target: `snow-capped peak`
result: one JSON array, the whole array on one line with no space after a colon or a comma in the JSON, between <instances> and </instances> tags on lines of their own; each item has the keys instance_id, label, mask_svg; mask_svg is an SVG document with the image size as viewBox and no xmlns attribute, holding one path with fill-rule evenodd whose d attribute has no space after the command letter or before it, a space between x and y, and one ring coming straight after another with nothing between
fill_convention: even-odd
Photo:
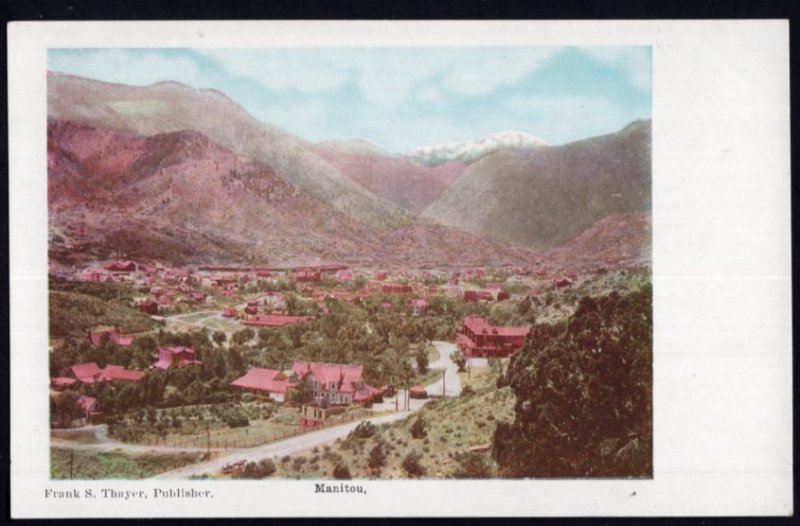
<instances>
[{"instance_id":1,"label":"snow-capped peak","mask_svg":"<svg viewBox=\"0 0 800 526\"><path fill-rule=\"evenodd\" d=\"M427 164L438 164L449 161L459 161L469 163L474 161L489 153L502 148L520 149L547 146L546 142L536 136L522 132L514 131L504 131L482 137L478 139L464 142L450 143L412 149L405 152L402 156Z\"/></svg>"}]
</instances>

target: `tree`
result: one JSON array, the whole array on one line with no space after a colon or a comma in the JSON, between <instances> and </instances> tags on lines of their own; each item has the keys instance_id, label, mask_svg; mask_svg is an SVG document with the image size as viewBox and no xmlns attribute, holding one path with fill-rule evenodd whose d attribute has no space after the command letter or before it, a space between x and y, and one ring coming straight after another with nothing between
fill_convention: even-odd
<instances>
[{"instance_id":1,"label":"tree","mask_svg":"<svg viewBox=\"0 0 800 526\"><path fill-rule=\"evenodd\" d=\"M427 471L426 467L420 463L421 455L415 451L411 451L404 459L401 465L409 477L417 477L425 475Z\"/></svg>"},{"instance_id":2,"label":"tree","mask_svg":"<svg viewBox=\"0 0 800 526\"><path fill-rule=\"evenodd\" d=\"M51 415L51 420L59 427L68 427L77 413L77 402L79 395L72 391L65 391L60 393L52 398Z\"/></svg>"},{"instance_id":3,"label":"tree","mask_svg":"<svg viewBox=\"0 0 800 526\"><path fill-rule=\"evenodd\" d=\"M368 461L369 468L378 469L382 467L386 464L386 454L384 450L384 446L382 442L379 442L371 449Z\"/></svg>"},{"instance_id":4,"label":"tree","mask_svg":"<svg viewBox=\"0 0 800 526\"><path fill-rule=\"evenodd\" d=\"M222 345L227 339L227 336L225 332L220 330L221 331L215 331L213 335L213 339L218 345Z\"/></svg>"},{"instance_id":5,"label":"tree","mask_svg":"<svg viewBox=\"0 0 800 526\"><path fill-rule=\"evenodd\" d=\"M509 385L517 398L514 423L498 423L493 440L493 455L503 475L518 477L573 477L580 476L613 477L652 476L652 292L649 284L638 291L624 296L614 293L604 297L581 299L575 312L567 322L554 325L539 324L534 326L524 347L511 357L506 374L498 381L498 386ZM531 451L546 451L547 455L531 455Z\"/></svg>"},{"instance_id":6,"label":"tree","mask_svg":"<svg viewBox=\"0 0 800 526\"><path fill-rule=\"evenodd\" d=\"M462 352L458 351L454 351L449 357L452 362L457 365L459 372L464 372L466 367L467 361L465 357Z\"/></svg>"},{"instance_id":7,"label":"tree","mask_svg":"<svg viewBox=\"0 0 800 526\"><path fill-rule=\"evenodd\" d=\"M426 347L423 345L417 349L416 356L417 368L420 374L426 374L429 369L429 361Z\"/></svg>"}]
</instances>

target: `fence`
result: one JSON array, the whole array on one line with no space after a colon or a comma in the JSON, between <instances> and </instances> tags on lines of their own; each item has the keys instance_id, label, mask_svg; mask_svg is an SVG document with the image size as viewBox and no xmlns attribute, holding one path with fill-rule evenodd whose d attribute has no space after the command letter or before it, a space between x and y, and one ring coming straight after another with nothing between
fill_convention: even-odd
<instances>
[{"instance_id":1,"label":"fence","mask_svg":"<svg viewBox=\"0 0 800 526\"><path fill-rule=\"evenodd\" d=\"M168 447L204 450L225 451L232 449L238 449L251 448L313 432L322 429L334 427L372 416L372 412L367 410L358 411L330 417L325 421L320 422L319 425L302 428L298 424L295 428L267 434L260 434L254 433L241 439L231 439L208 437L198 435L168 439L157 439L140 443L140 445L147 446Z\"/></svg>"}]
</instances>

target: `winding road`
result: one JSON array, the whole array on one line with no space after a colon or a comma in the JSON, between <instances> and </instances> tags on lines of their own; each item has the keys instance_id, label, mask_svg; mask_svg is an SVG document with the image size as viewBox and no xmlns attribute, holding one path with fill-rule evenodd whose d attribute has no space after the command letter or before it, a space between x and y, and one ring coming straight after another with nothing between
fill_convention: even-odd
<instances>
[{"instance_id":1,"label":"winding road","mask_svg":"<svg viewBox=\"0 0 800 526\"><path fill-rule=\"evenodd\" d=\"M449 397L455 397L460 395L461 391L461 383L457 373L458 369L455 363L449 357L452 352L459 350L454 343L442 341L433 341L432 343L439 353L439 359L428 366L432 369L444 369L444 382L437 382L433 384L426 386L426 390L429 396L443 396L442 388L444 383L444 396Z\"/></svg>"},{"instance_id":2,"label":"winding road","mask_svg":"<svg viewBox=\"0 0 800 526\"><path fill-rule=\"evenodd\" d=\"M280 441L249 449L236 451L231 454L206 462L183 467L157 475L153 479L185 479L195 476L209 475L220 472L225 465L242 461L251 462L257 462L264 459L280 457L332 442L339 438L347 436L360 422L368 420L377 425L400 420L407 417L424 404L424 400L417 406L412 406L412 410L373 418L367 418L345 424L308 433Z\"/></svg>"},{"instance_id":3,"label":"winding road","mask_svg":"<svg viewBox=\"0 0 800 526\"><path fill-rule=\"evenodd\" d=\"M255 462L268 458L280 457L332 442L339 438L345 437L361 422L368 420L377 425L402 420L420 409L428 400L410 399L410 410L375 417L371 417L328 428L310 432L283 440L251 448L226 450L224 455L206 462L190 465L160 474L152 478L163 479L186 479L191 477L217 473L226 465L241 461ZM106 427L102 425L92 427L98 443L80 444L62 439L51 439L52 446L67 447L78 449L120 450L134 452L152 452L207 451L203 448L135 445L119 442L108 437ZM429 365L431 369L444 369L444 395L448 397L458 396L461 391L461 383L457 373L457 367L449 358L450 354L457 349L454 343L434 340L433 344L439 352L439 359ZM395 399L391 398L373 407L374 411L392 411L395 407ZM442 381L426 386L426 390L430 396L442 396ZM402 389L398 396L401 404L407 394Z\"/></svg>"}]
</instances>

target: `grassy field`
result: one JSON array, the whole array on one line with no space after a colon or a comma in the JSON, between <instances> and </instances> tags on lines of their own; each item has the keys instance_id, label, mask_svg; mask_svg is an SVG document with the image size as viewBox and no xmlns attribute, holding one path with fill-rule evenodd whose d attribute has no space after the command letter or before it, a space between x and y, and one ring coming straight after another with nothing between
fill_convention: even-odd
<instances>
[{"instance_id":1,"label":"grassy field","mask_svg":"<svg viewBox=\"0 0 800 526\"><path fill-rule=\"evenodd\" d=\"M70 458L72 454L72 479L136 479L149 477L157 474L211 458L208 454L188 453L175 453L163 454L159 453L135 454L124 453L118 450L113 451L74 450L63 448L50 448L51 479L66 479L70 477Z\"/></svg>"},{"instance_id":2,"label":"grassy field","mask_svg":"<svg viewBox=\"0 0 800 526\"><path fill-rule=\"evenodd\" d=\"M494 386L498 371L486 368L469 380L477 393L456 398L433 401L417 412L425 422L426 436L415 439L410 432L416 416L387 425L377 426L373 435L365 438L350 437L338 440L332 445L314 448L276 461L277 471L271 476L281 478L333 478L333 470L338 465L346 466L352 478L408 478L402 462L412 452L420 454L419 462L425 470L424 478L436 478L463 476L463 463L470 462L479 466L478 471L489 477L495 468L486 447L490 444L497 421L513 421L514 397L509 388L497 390ZM375 468L369 466L370 453L378 443L383 444L382 448L385 453L385 465Z\"/></svg>"},{"instance_id":3,"label":"grassy field","mask_svg":"<svg viewBox=\"0 0 800 526\"><path fill-rule=\"evenodd\" d=\"M161 445L185 447L238 448L255 446L290 436L299 432L299 412L296 407L280 406L276 412L265 418L265 406L272 410L271 404L262 404L258 402L247 402L240 405L241 410L249 416L249 425L240 427L231 427L214 415L211 406L188 406L177 409L166 409L159 412L159 419L177 420L179 425L170 427L166 435L144 434L137 443L149 445ZM365 409L353 406L343 415L335 418L347 420L368 414Z\"/></svg>"},{"instance_id":4,"label":"grassy field","mask_svg":"<svg viewBox=\"0 0 800 526\"><path fill-rule=\"evenodd\" d=\"M472 367L468 372L466 371L457 373L461 382L462 388L469 386L475 389L479 389L492 379L496 378L493 373L490 367L476 368Z\"/></svg>"}]
</instances>

